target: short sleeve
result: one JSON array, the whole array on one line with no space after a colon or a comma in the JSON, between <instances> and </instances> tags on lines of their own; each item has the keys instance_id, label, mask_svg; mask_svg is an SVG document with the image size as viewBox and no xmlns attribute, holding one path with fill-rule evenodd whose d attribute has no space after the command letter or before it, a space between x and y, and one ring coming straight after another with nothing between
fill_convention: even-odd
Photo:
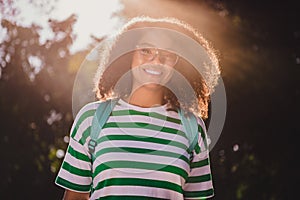
<instances>
[{"instance_id":1,"label":"short sleeve","mask_svg":"<svg viewBox=\"0 0 300 200\"><path fill-rule=\"evenodd\" d=\"M73 123L70 133L70 139L66 153L60 169L56 178L55 183L60 186L66 189L79 192L90 192L91 188L92 181L91 160L86 143L86 141L90 134L90 130L92 118L95 112L95 106L91 104L84 107L80 110Z\"/></svg>"},{"instance_id":2,"label":"short sleeve","mask_svg":"<svg viewBox=\"0 0 300 200\"><path fill-rule=\"evenodd\" d=\"M209 151L207 144L206 130L204 122L200 119L198 122L199 137L198 144L193 152L193 159L191 160L189 176L185 184L183 189L184 191L184 195L185 199L206 199L214 196L214 192L212 176L210 164Z\"/></svg>"}]
</instances>

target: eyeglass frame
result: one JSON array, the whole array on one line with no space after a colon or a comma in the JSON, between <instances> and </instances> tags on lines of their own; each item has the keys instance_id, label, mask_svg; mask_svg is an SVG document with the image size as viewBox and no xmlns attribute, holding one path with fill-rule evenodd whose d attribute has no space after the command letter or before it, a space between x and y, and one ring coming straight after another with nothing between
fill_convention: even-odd
<instances>
[{"instance_id":1,"label":"eyeglass frame","mask_svg":"<svg viewBox=\"0 0 300 200\"><path fill-rule=\"evenodd\" d=\"M170 50L165 49L156 47L150 44L146 43L142 44L136 45L136 47L135 51L139 51L137 52L144 57L147 61L152 61L157 57L155 56L159 56L159 61L162 62L160 59L160 58L167 57L160 52L166 52L170 55L174 55L176 56L175 61L172 65L168 65L171 67L174 67L177 63L179 59L179 56L175 53L174 53ZM151 50L151 54L147 54L147 55L141 51L141 50L145 49L154 50L155 53L153 54ZM153 57L147 58L145 57L148 55L150 55ZM144 45L149 45L147 46L142 46ZM166 64L165 62L164 64Z\"/></svg>"}]
</instances>

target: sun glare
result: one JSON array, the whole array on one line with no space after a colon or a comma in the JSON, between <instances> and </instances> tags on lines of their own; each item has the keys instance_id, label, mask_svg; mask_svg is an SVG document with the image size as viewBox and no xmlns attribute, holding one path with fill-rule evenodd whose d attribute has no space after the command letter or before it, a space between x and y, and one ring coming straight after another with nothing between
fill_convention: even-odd
<instances>
[{"instance_id":1,"label":"sun glare","mask_svg":"<svg viewBox=\"0 0 300 200\"><path fill-rule=\"evenodd\" d=\"M122 7L121 3L117 0L104 1L94 0L85 1L79 0L73 0L71 4L70 1L64 0L60 0L58 3L57 9L53 11L53 16L57 18L65 18L69 16L73 13L77 15L77 21L74 25L74 32L77 36L76 40L74 44L71 49L71 51L75 51L78 49L82 49L87 44L91 43L91 35L98 37L102 36L109 33L116 28L120 20L117 18L112 16L115 12L120 11Z\"/></svg>"},{"instance_id":2,"label":"sun glare","mask_svg":"<svg viewBox=\"0 0 300 200\"><path fill-rule=\"evenodd\" d=\"M101 1L97 0L89 0L85 1L79 0L58 0L50 5L45 5L41 7L34 6L29 0L17 0L12 3L20 12L17 16L0 16L0 18L7 18L18 23L18 25L29 27L32 23L42 27L39 32L40 34L40 42L43 43L48 39L52 39L54 36L49 26L48 19L57 20L63 20L74 14L77 16L77 20L74 25L74 33L76 38L70 50L72 53L86 48L91 41L91 35L98 37L101 37L109 33L114 30L121 20L117 17L113 17L113 14L123 9L122 3L118 0ZM2 30L0 34L3 35L4 31ZM48 8L53 6L53 9ZM0 37L1 40L5 39ZM1 31L1 24L0 29Z\"/></svg>"}]
</instances>

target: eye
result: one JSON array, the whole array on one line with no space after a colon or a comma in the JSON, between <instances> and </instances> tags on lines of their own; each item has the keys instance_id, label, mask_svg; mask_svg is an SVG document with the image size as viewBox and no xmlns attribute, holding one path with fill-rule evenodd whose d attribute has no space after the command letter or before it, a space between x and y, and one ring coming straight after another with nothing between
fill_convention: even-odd
<instances>
[{"instance_id":1,"label":"eye","mask_svg":"<svg viewBox=\"0 0 300 200\"><path fill-rule=\"evenodd\" d=\"M167 51L161 51L161 57L162 57L167 60L176 60L177 59L177 55L171 52Z\"/></svg>"},{"instance_id":2,"label":"eye","mask_svg":"<svg viewBox=\"0 0 300 200\"><path fill-rule=\"evenodd\" d=\"M152 55L152 52L150 48L143 48L138 50L142 53L140 54L147 55Z\"/></svg>"}]
</instances>

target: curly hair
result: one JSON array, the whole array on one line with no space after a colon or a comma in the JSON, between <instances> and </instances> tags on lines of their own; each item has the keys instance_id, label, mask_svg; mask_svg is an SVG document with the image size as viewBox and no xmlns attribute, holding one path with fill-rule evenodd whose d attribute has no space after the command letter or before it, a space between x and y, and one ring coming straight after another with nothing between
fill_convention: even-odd
<instances>
[{"instance_id":1,"label":"curly hair","mask_svg":"<svg viewBox=\"0 0 300 200\"><path fill-rule=\"evenodd\" d=\"M103 43L101 47L100 63L95 78L95 86L96 98L99 100L104 100L117 97L123 97L130 94L131 90L131 82L126 81L119 84L121 89L117 90L115 87L117 83L124 75L131 70L131 64L133 53L132 51L125 53L109 64L109 57L115 49L119 47L118 41L123 33L130 30L147 27L159 27L174 30L183 34L194 40L204 48L210 61L210 64L204 64L204 72L200 74L200 72L188 61L182 56L173 68L184 77L192 88L195 94L196 99L187 96L185 88L181 87L173 77L168 84L172 85L172 91L169 87L165 87L164 101L170 105L170 109L176 111L179 107L185 110L191 111L204 119L208 119L208 110L210 97L218 81L220 74L219 63L215 51L198 31L188 24L175 18L154 18L142 16L143 17L136 17L128 21L122 28Z\"/></svg>"}]
</instances>

